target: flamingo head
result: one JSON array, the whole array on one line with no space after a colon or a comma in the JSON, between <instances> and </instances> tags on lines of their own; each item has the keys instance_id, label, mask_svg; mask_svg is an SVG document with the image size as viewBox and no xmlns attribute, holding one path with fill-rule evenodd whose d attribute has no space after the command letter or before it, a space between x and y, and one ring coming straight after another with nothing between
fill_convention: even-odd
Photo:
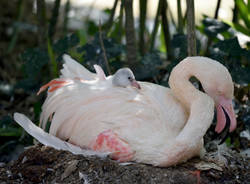
<instances>
[{"instance_id":1,"label":"flamingo head","mask_svg":"<svg viewBox=\"0 0 250 184\"><path fill-rule=\"evenodd\" d=\"M217 124L215 130L218 134L224 132L225 129L228 132L226 133L231 132L235 130L237 125L236 120L235 113L234 111L232 102L234 90L233 82L230 74L226 68L218 62L215 67L216 67L216 72L211 72L206 76L207 78L206 82L202 85L206 93L214 100L217 112Z\"/></svg>"},{"instance_id":2,"label":"flamingo head","mask_svg":"<svg viewBox=\"0 0 250 184\"><path fill-rule=\"evenodd\" d=\"M139 89L141 89L140 85L139 84L135 79L135 77L132 71L128 68L123 68L121 69L120 69L114 74L112 82L114 86L118 86L123 87L131 86L135 87Z\"/></svg>"}]
</instances>

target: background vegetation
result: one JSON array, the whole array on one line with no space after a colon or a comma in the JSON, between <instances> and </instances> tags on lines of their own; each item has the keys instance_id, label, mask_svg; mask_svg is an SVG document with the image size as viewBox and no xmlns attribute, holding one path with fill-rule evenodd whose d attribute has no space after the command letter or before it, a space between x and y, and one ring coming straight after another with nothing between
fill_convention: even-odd
<instances>
[{"instance_id":1,"label":"background vegetation","mask_svg":"<svg viewBox=\"0 0 250 184\"><path fill-rule=\"evenodd\" d=\"M152 22L153 28L149 27L150 21L147 17L148 4L147 0L139 0L139 18L135 19L133 15L133 0L114 0L113 8L103 10L106 19L96 21L90 18L91 6L88 10L87 16L82 20L83 26L79 28L71 28L69 13L74 10L70 0L64 4L59 0L50 1L40 0L14 0L12 1L0 1L0 122L0 160L5 162L15 158L18 152L22 151L23 147L31 144L32 140L12 119L13 112L21 112L29 116L34 122L38 123L42 103L45 98L45 94L36 97L36 93L41 85L58 76L62 63L62 54L67 53L91 70L93 70L92 66L96 63L102 66L107 74L113 73L120 67L129 66L134 72L138 80L144 80L167 86L168 77L172 67L188 55L203 55L218 60L228 68L232 75L235 85L235 107L237 114L238 128L227 140L227 144L234 149L240 150L249 148L250 144L248 139L239 135L244 131L249 131L250 123L250 91L250 41L240 46L237 34L250 36L250 1L234 0L233 17L231 21L223 21L218 19L218 13L220 8L221 0L217 0L217 5L212 18L204 14L201 22L194 22L192 7L192 0L183 1L188 3L188 9L183 13L181 0L177 0L177 12L173 12L169 9L168 0L159 0L156 14ZM213 138L214 134L210 130L206 137L207 142ZM115 17L115 12L119 9L119 15ZM173 14L177 14L177 21L173 18Z\"/></svg>"}]
</instances>

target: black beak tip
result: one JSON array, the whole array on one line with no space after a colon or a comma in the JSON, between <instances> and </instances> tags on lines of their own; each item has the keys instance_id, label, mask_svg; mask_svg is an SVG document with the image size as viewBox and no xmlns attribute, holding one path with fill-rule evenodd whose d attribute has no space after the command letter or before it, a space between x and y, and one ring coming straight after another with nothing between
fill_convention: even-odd
<instances>
[{"instance_id":1,"label":"black beak tip","mask_svg":"<svg viewBox=\"0 0 250 184\"><path fill-rule=\"evenodd\" d=\"M229 137L230 133L230 122L231 124L229 116L225 109L222 107L224 114L226 118L226 124L224 128L221 133L218 134L218 136L219 136L221 140L219 144L220 145L225 142L225 140Z\"/></svg>"}]
</instances>

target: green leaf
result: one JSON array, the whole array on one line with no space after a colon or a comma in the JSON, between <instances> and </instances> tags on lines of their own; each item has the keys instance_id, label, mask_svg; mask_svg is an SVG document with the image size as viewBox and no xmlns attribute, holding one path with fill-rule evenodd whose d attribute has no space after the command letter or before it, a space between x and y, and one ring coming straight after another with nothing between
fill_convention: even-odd
<instances>
[{"instance_id":1,"label":"green leaf","mask_svg":"<svg viewBox=\"0 0 250 184\"><path fill-rule=\"evenodd\" d=\"M225 55L238 56L236 57L241 56L242 52L242 49L239 44L237 37L234 38L226 40L220 41L216 44L215 43L214 48L218 48L222 53L223 51Z\"/></svg>"},{"instance_id":2,"label":"green leaf","mask_svg":"<svg viewBox=\"0 0 250 184\"><path fill-rule=\"evenodd\" d=\"M204 30L205 34L206 34L210 37L216 37L217 35L218 34L226 31L231 27L223 22L219 21L215 19L210 18L206 17L208 18L203 19L202 23L204 24Z\"/></svg>"},{"instance_id":3,"label":"green leaf","mask_svg":"<svg viewBox=\"0 0 250 184\"><path fill-rule=\"evenodd\" d=\"M28 93L33 92L38 92L35 90L39 89L40 85L39 86L38 81L34 80L36 79L31 77L30 78L26 78L19 81L15 84L14 88L20 89L18 88L24 89L24 91Z\"/></svg>"},{"instance_id":4,"label":"green leaf","mask_svg":"<svg viewBox=\"0 0 250 184\"><path fill-rule=\"evenodd\" d=\"M54 53L58 55L57 59L55 60L60 61L61 61L61 57L62 55L78 45L80 40L79 39L78 35L74 33L75 34L68 35L63 38L59 40L54 44L53 45L53 49Z\"/></svg>"},{"instance_id":5,"label":"green leaf","mask_svg":"<svg viewBox=\"0 0 250 184\"><path fill-rule=\"evenodd\" d=\"M56 78L58 75L57 64L55 58L54 52L51 45L50 39L48 39L48 43L47 44L48 48L48 52L51 64L52 64L52 70L53 78Z\"/></svg>"},{"instance_id":6,"label":"green leaf","mask_svg":"<svg viewBox=\"0 0 250 184\"><path fill-rule=\"evenodd\" d=\"M107 8L103 10L105 14L106 13L108 15L112 14L111 13L111 9Z\"/></svg>"},{"instance_id":7,"label":"green leaf","mask_svg":"<svg viewBox=\"0 0 250 184\"><path fill-rule=\"evenodd\" d=\"M43 66L44 66L49 63L49 58L48 54L46 50L37 48L32 48L34 49L27 49L21 56L22 60L24 61L24 65L26 73L29 78L34 78L39 75L40 72Z\"/></svg>"},{"instance_id":8,"label":"green leaf","mask_svg":"<svg viewBox=\"0 0 250 184\"><path fill-rule=\"evenodd\" d=\"M85 30L83 29L79 29L81 30L78 30L77 34L78 32L78 36L80 40L80 45L84 45L87 41L87 35Z\"/></svg>"},{"instance_id":9,"label":"green leaf","mask_svg":"<svg viewBox=\"0 0 250 184\"><path fill-rule=\"evenodd\" d=\"M238 31L246 35L250 36L250 29L248 29L237 23L232 23L232 27Z\"/></svg>"},{"instance_id":10,"label":"green leaf","mask_svg":"<svg viewBox=\"0 0 250 184\"><path fill-rule=\"evenodd\" d=\"M125 32L124 27L121 27L121 25L119 21L117 21L114 23L113 24L109 32L108 31L108 36L115 39L116 41L120 43Z\"/></svg>"},{"instance_id":11,"label":"green leaf","mask_svg":"<svg viewBox=\"0 0 250 184\"><path fill-rule=\"evenodd\" d=\"M174 55L177 60L181 60L185 58L186 56L187 58L187 36L183 34L176 34L173 36L173 40L172 38L171 43Z\"/></svg>"},{"instance_id":12,"label":"green leaf","mask_svg":"<svg viewBox=\"0 0 250 184\"><path fill-rule=\"evenodd\" d=\"M232 69L234 70L231 70L231 74L233 79L238 83L243 84L249 84L250 82L250 68L237 66Z\"/></svg>"},{"instance_id":13,"label":"green leaf","mask_svg":"<svg viewBox=\"0 0 250 184\"><path fill-rule=\"evenodd\" d=\"M7 125L12 123L12 118L10 116L6 115L6 116L1 117L0 122L0 128L4 128L5 126L9 126Z\"/></svg>"},{"instance_id":14,"label":"green leaf","mask_svg":"<svg viewBox=\"0 0 250 184\"><path fill-rule=\"evenodd\" d=\"M233 37L234 37L234 33L230 31L226 31L221 33L220 33L224 38L225 39L229 39ZM212 40L215 42L215 43L221 40L216 38Z\"/></svg>"},{"instance_id":15,"label":"green leaf","mask_svg":"<svg viewBox=\"0 0 250 184\"><path fill-rule=\"evenodd\" d=\"M9 127L5 128L0 128L0 137L20 137L22 134L22 129L20 128L14 128Z\"/></svg>"},{"instance_id":16,"label":"green leaf","mask_svg":"<svg viewBox=\"0 0 250 184\"><path fill-rule=\"evenodd\" d=\"M202 25L197 25L194 27L202 33L205 34L204 30L205 28L204 24L200 24Z\"/></svg>"},{"instance_id":17,"label":"green leaf","mask_svg":"<svg viewBox=\"0 0 250 184\"><path fill-rule=\"evenodd\" d=\"M97 24L93 21L92 20L88 20L86 23L87 26L88 24L87 31L88 35L92 35L92 36L96 34L99 30L99 28Z\"/></svg>"},{"instance_id":18,"label":"green leaf","mask_svg":"<svg viewBox=\"0 0 250 184\"><path fill-rule=\"evenodd\" d=\"M161 29L160 34L160 45L159 50L164 53L166 53L167 52L164 38L164 34L162 26L165 26L161 24L160 31Z\"/></svg>"},{"instance_id":19,"label":"green leaf","mask_svg":"<svg viewBox=\"0 0 250 184\"><path fill-rule=\"evenodd\" d=\"M33 105L35 117L36 119L40 119L39 118L41 112L41 109L42 105L40 101L37 102Z\"/></svg>"},{"instance_id":20,"label":"green leaf","mask_svg":"<svg viewBox=\"0 0 250 184\"><path fill-rule=\"evenodd\" d=\"M250 12L248 8L249 5L247 6L244 1L245 0L236 0L235 2L239 10L240 17L242 18L244 22L248 29L250 29Z\"/></svg>"},{"instance_id":21,"label":"green leaf","mask_svg":"<svg viewBox=\"0 0 250 184\"><path fill-rule=\"evenodd\" d=\"M158 52L157 51L153 51L155 52L148 53L142 58L141 63L142 65L137 66L135 70L135 75L136 79L140 80L144 80L147 79L152 78L157 75L158 75L159 71L157 67L158 67L162 64L162 60L161 60Z\"/></svg>"},{"instance_id":22,"label":"green leaf","mask_svg":"<svg viewBox=\"0 0 250 184\"><path fill-rule=\"evenodd\" d=\"M62 55L78 45L79 41L78 35L76 34L71 34L59 40L54 44L52 44L49 40L48 42L47 49L41 48L37 48L27 49L21 56L21 58L24 63L24 67L26 75L26 78L18 82L15 86L17 88L23 88L26 92L30 92L37 88L38 86L39 78L40 80L42 75L41 75L43 67L51 65L53 73L53 77L57 77L58 76L57 61L61 61L61 57Z\"/></svg>"},{"instance_id":23,"label":"green leaf","mask_svg":"<svg viewBox=\"0 0 250 184\"><path fill-rule=\"evenodd\" d=\"M77 52L82 53L83 53L83 60L84 62L88 67L89 68L93 69L93 65L96 64L100 65L105 71L106 69L106 65L104 59L103 52L103 48L101 48L100 43L99 33L97 33L92 41L88 43L83 46L77 48ZM117 69L116 67L121 65L116 63L114 62L120 62L121 56L123 52L124 54L124 48L121 44L117 44L114 39L108 38L103 34L102 36L103 40L103 42L107 58L111 66L115 69Z\"/></svg>"},{"instance_id":24,"label":"green leaf","mask_svg":"<svg viewBox=\"0 0 250 184\"><path fill-rule=\"evenodd\" d=\"M247 3L248 12L250 12L250 0L248 0Z\"/></svg>"},{"instance_id":25,"label":"green leaf","mask_svg":"<svg viewBox=\"0 0 250 184\"><path fill-rule=\"evenodd\" d=\"M18 124L13 123L12 118L9 116L3 116L0 120L0 137L17 137L21 136L22 132L22 129L21 128L16 126Z\"/></svg>"},{"instance_id":26,"label":"green leaf","mask_svg":"<svg viewBox=\"0 0 250 184\"><path fill-rule=\"evenodd\" d=\"M222 40L215 44L213 46L210 50L210 57L219 61L226 66L229 70L232 76L233 80L234 81L239 84L246 84L250 83L250 51L247 51L247 50L240 47L237 37L229 39L225 40Z\"/></svg>"}]
</instances>

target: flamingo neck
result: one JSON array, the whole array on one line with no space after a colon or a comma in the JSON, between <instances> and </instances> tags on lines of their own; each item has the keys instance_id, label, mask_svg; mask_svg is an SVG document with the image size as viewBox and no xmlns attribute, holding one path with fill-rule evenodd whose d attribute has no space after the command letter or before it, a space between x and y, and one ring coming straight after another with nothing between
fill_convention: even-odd
<instances>
[{"instance_id":1,"label":"flamingo neck","mask_svg":"<svg viewBox=\"0 0 250 184\"><path fill-rule=\"evenodd\" d=\"M214 111L214 103L213 99L206 94L201 92L194 87L190 81L189 82L190 77L194 76L202 82L205 77L203 75L203 67L199 67L204 64L196 60L192 60L192 58L187 58L176 66L172 71L169 79L169 83L170 87L174 94L177 99L182 103L189 113L189 117L187 122L185 126L176 139L184 141L187 140L193 140L195 144L197 141L201 141L204 135L212 122Z\"/></svg>"},{"instance_id":2,"label":"flamingo neck","mask_svg":"<svg viewBox=\"0 0 250 184\"><path fill-rule=\"evenodd\" d=\"M203 93L196 89L193 85L189 80L192 76L194 76L199 79L197 76L199 76L199 71L197 67L194 66L199 65L191 60L185 60L181 62L172 70L169 80L169 83L171 90L175 96L185 107L188 110L192 104L199 96L203 95Z\"/></svg>"}]
</instances>

